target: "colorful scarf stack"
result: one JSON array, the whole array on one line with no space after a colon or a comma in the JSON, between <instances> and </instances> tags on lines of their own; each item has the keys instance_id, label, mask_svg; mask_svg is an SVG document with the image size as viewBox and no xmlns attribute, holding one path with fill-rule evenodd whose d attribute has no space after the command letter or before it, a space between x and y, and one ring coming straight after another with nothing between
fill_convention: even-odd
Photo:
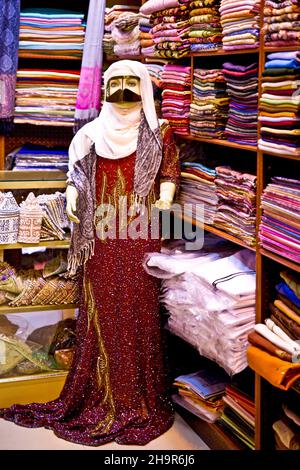
<instances>
[{"instance_id":1,"label":"colorful scarf stack","mask_svg":"<svg viewBox=\"0 0 300 470\"><path fill-rule=\"evenodd\" d=\"M249 335L249 341L251 345L248 352L251 360L251 367L255 370L273 385L282 389L286 389L290 388L294 381L300 378L300 298L300 279L299 275L289 270L280 271L280 281L276 286L277 296L274 302L269 304L269 313L270 317L265 320L265 324L259 324L255 326L255 331Z\"/></svg>"},{"instance_id":2,"label":"colorful scarf stack","mask_svg":"<svg viewBox=\"0 0 300 470\"><path fill-rule=\"evenodd\" d=\"M300 119L299 115L300 109L299 81L300 77L300 52L281 52L268 55L263 74L262 87L262 94L259 109L260 110L259 119L261 123L261 137L259 141L259 148L267 152L274 152L279 154L300 155L300 144L299 140L300 132Z\"/></svg>"},{"instance_id":3,"label":"colorful scarf stack","mask_svg":"<svg viewBox=\"0 0 300 470\"><path fill-rule=\"evenodd\" d=\"M161 88L163 83L162 76L163 71L164 69L164 65L157 64L151 63L147 63L146 66L149 74L151 78L152 83L153 83L159 88Z\"/></svg>"},{"instance_id":4,"label":"colorful scarf stack","mask_svg":"<svg viewBox=\"0 0 300 470\"><path fill-rule=\"evenodd\" d=\"M40 238L45 241L54 240L62 240L67 238L68 234L66 230L68 230L70 225L66 213L65 209L66 203L65 194L58 192L52 194L44 194L37 197L38 202L44 213L43 216L41 232Z\"/></svg>"},{"instance_id":5,"label":"colorful scarf stack","mask_svg":"<svg viewBox=\"0 0 300 470\"><path fill-rule=\"evenodd\" d=\"M112 39L113 39L115 43L114 48L114 54L118 57L135 56L140 55L140 32L138 24L139 18L139 14L131 12L122 12L113 22L111 30Z\"/></svg>"},{"instance_id":6,"label":"colorful scarf stack","mask_svg":"<svg viewBox=\"0 0 300 470\"><path fill-rule=\"evenodd\" d=\"M115 5L110 8L105 8L105 16L104 21L105 25L104 28L103 45L103 49L105 53L109 56L114 57L114 47L116 43L112 36L112 30L114 26L114 22L117 21L120 16L125 14L125 22L127 17L130 25L131 21L130 18L126 16L127 14L134 13L138 13L139 7L131 5ZM120 25L124 25L124 21L121 21ZM117 31L115 35L118 35ZM122 36L122 29L121 34Z\"/></svg>"},{"instance_id":7,"label":"colorful scarf stack","mask_svg":"<svg viewBox=\"0 0 300 470\"><path fill-rule=\"evenodd\" d=\"M228 106L229 102L226 90L226 82L222 70L216 69L205 70L203 69L194 69L193 86L193 98L190 109L190 125L191 135L198 137L211 138L222 138L223 136L228 115Z\"/></svg>"},{"instance_id":8,"label":"colorful scarf stack","mask_svg":"<svg viewBox=\"0 0 300 470\"><path fill-rule=\"evenodd\" d=\"M241 3L240 0L221 0L220 12L221 14L221 21L223 36L223 50L231 50L255 48L259 47L259 35L260 27L259 22L260 0L246 0L245 4Z\"/></svg>"},{"instance_id":9,"label":"colorful scarf stack","mask_svg":"<svg viewBox=\"0 0 300 470\"><path fill-rule=\"evenodd\" d=\"M262 204L263 214L259 232L261 246L264 248L280 255L287 259L300 263L300 247L299 243L300 235L300 180L286 178L284 177L272 177L271 182L265 189L262 196Z\"/></svg>"},{"instance_id":10,"label":"colorful scarf stack","mask_svg":"<svg viewBox=\"0 0 300 470\"><path fill-rule=\"evenodd\" d=\"M300 45L300 6L298 0L266 0L264 10L264 23L265 45L271 47L289 46Z\"/></svg>"},{"instance_id":11,"label":"colorful scarf stack","mask_svg":"<svg viewBox=\"0 0 300 470\"><path fill-rule=\"evenodd\" d=\"M155 49L154 45L154 41L152 36L151 33L151 15L144 15L140 13L139 22L140 38L141 50L141 54L149 57L154 56Z\"/></svg>"},{"instance_id":12,"label":"colorful scarf stack","mask_svg":"<svg viewBox=\"0 0 300 470\"><path fill-rule=\"evenodd\" d=\"M69 126L73 126L74 122L75 107L80 75L78 71L66 70L19 69L17 73L16 96L15 117L13 122L18 123Z\"/></svg>"},{"instance_id":13,"label":"colorful scarf stack","mask_svg":"<svg viewBox=\"0 0 300 470\"><path fill-rule=\"evenodd\" d=\"M71 11L53 9L32 8L21 11L20 22L20 30L19 57L30 58L70 59L74 60L76 59L80 60L82 56L85 28L83 21L84 14Z\"/></svg>"},{"instance_id":14,"label":"colorful scarf stack","mask_svg":"<svg viewBox=\"0 0 300 470\"><path fill-rule=\"evenodd\" d=\"M5 134L10 132L12 127L14 111L15 91L16 75L18 59L19 28L20 14L20 0L0 0L0 29L2 35L0 45L0 134Z\"/></svg>"},{"instance_id":15,"label":"colorful scarf stack","mask_svg":"<svg viewBox=\"0 0 300 470\"><path fill-rule=\"evenodd\" d=\"M216 189L216 194L219 200L217 212L214 219L214 225L226 232L231 234L244 241L247 245L252 246L255 244L256 218L256 176L250 174L237 172L227 167L220 166L215 169L217 174L215 179Z\"/></svg>"},{"instance_id":16,"label":"colorful scarf stack","mask_svg":"<svg viewBox=\"0 0 300 470\"><path fill-rule=\"evenodd\" d=\"M172 127L174 133L181 135L189 135L189 118L190 104L191 68L178 65L166 64L162 73L162 86L163 90L162 95L163 99L162 104L162 112L163 118L167 119Z\"/></svg>"},{"instance_id":17,"label":"colorful scarf stack","mask_svg":"<svg viewBox=\"0 0 300 470\"><path fill-rule=\"evenodd\" d=\"M154 44L154 54L156 57L169 58L180 58L187 55L190 50L189 35L189 11L187 2L183 2L179 0L148 0L140 9L140 13L144 15L151 15L150 19L152 27L150 31ZM148 52L153 52L152 49Z\"/></svg>"},{"instance_id":18,"label":"colorful scarf stack","mask_svg":"<svg viewBox=\"0 0 300 470\"><path fill-rule=\"evenodd\" d=\"M220 22L220 14L219 10L220 0L195 0L190 3L190 30L189 35L191 46L191 52L200 52L204 50L216 50L222 48L222 30Z\"/></svg>"},{"instance_id":19,"label":"colorful scarf stack","mask_svg":"<svg viewBox=\"0 0 300 470\"><path fill-rule=\"evenodd\" d=\"M64 172L68 172L68 149L57 147L53 148L30 144L25 144L25 145L12 151L6 158L7 166L6 164L6 169L10 169L16 171L20 170L33 171L39 170L44 171L59 170Z\"/></svg>"},{"instance_id":20,"label":"colorful scarf stack","mask_svg":"<svg viewBox=\"0 0 300 470\"><path fill-rule=\"evenodd\" d=\"M181 205L190 204L185 206L185 214L196 217L195 218L200 222L207 224L213 224L215 215L217 210L218 198L216 194L216 186L214 181L216 176L216 171L199 163L193 162L183 162L181 165L181 180L179 197L179 201ZM196 210L196 203L200 209Z\"/></svg>"},{"instance_id":21,"label":"colorful scarf stack","mask_svg":"<svg viewBox=\"0 0 300 470\"><path fill-rule=\"evenodd\" d=\"M252 64L248 66L238 65L227 62L223 64L223 71L227 84L227 92L230 100L229 107L229 113L225 133L225 137L230 141L245 145L257 146L257 128L258 106L258 68L257 64Z\"/></svg>"}]
</instances>

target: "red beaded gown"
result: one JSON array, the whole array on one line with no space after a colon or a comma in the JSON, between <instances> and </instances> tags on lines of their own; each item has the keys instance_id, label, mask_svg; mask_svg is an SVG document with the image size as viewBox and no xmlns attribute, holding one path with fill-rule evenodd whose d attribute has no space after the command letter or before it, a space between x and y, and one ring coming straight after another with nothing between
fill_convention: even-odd
<instances>
[{"instance_id":1,"label":"red beaded gown","mask_svg":"<svg viewBox=\"0 0 300 470\"><path fill-rule=\"evenodd\" d=\"M146 273L141 265L146 253L160 250L160 239L119 239L102 239L97 232L94 256L86 263L82 278L82 289L81 302L77 324L77 343L73 362L64 387L58 399L47 403L17 404L0 411L0 416L17 424L29 427L45 427L54 431L57 436L76 443L96 446L113 440L120 444L134 444L143 445L167 431L173 423L173 410L166 389L166 374L164 370L159 305L159 281ZM128 204L132 201L135 153L127 157L114 160L97 157L96 183L97 205L104 203L115 203L120 196L127 196ZM160 181L171 181L177 184L179 175L178 158L171 131L168 126L163 133L163 158L159 174L146 202L148 208L158 198Z\"/></svg>"}]
</instances>

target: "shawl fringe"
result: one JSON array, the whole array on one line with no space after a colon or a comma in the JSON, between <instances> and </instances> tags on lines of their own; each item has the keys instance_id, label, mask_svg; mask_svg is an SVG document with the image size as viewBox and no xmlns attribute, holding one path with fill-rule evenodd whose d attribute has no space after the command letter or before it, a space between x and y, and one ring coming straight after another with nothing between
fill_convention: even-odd
<instances>
[{"instance_id":1,"label":"shawl fringe","mask_svg":"<svg viewBox=\"0 0 300 470\"><path fill-rule=\"evenodd\" d=\"M76 253L72 253L69 249L68 258L68 273L70 277L74 276L80 266L84 266L87 261L94 255L95 244L95 240L91 240L79 251Z\"/></svg>"}]
</instances>

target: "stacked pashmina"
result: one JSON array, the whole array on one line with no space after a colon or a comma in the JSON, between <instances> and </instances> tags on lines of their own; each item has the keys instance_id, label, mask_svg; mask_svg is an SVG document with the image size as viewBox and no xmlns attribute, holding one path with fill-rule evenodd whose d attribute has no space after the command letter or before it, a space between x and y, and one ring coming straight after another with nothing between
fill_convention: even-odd
<instances>
[{"instance_id":1,"label":"stacked pashmina","mask_svg":"<svg viewBox=\"0 0 300 470\"><path fill-rule=\"evenodd\" d=\"M123 31L122 26L125 28L124 33L126 36L126 25L127 23L130 30L131 25L134 29L136 25L136 16L131 17L131 13L138 14L138 7L131 5L114 5L113 7L105 9L105 17L104 21L105 25L104 30L105 32L103 38L103 50L109 57L114 57L114 47L116 44L116 42L112 35L112 30L115 24L115 21L118 21L119 17L123 15L119 24L121 28L121 32L115 31L115 34L119 39ZM127 36L133 39L137 34L136 30L133 33L127 30ZM124 47L125 48L124 41L123 43Z\"/></svg>"},{"instance_id":2,"label":"stacked pashmina","mask_svg":"<svg viewBox=\"0 0 300 470\"><path fill-rule=\"evenodd\" d=\"M229 113L225 133L225 137L230 141L245 145L257 146L257 129L258 107L258 68L257 64L252 64L248 66L237 65L227 62L223 64L223 73L227 83L227 92L230 100L229 107Z\"/></svg>"},{"instance_id":3,"label":"stacked pashmina","mask_svg":"<svg viewBox=\"0 0 300 470\"><path fill-rule=\"evenodd\" d=\"M169 313L168 328L174 333L191 344L204 356L216 362L230 374L237 374L247 367L246 351L248 343L247 337L249 332L253 330L255 319L255 254L246 249L232 254L232 249L236 251L236 247L231 247L223 241L220 247L220 238L205 235L203 250L181 252L177 246L173 253L150 253L145 268L150 274L163 279L161 299Z\"/></svg>"},{"instance_id":4,"label":"stacked pashmina","mask_svg":"<svg viewBox=\"0 0 300 470\"><path fill-rule=\"evenodd\" d=\"M295 262L300 263L300 246L299 242L300 236L300 180L281 177L272 177L271 182L265 189L262 196L262 205L263 213L260 228L260 242L262 247Z\"/></svg>"},{"instance_id":5,"label":"stacked pashmina","mask_svg":"<svg viewBox=\"0 0 300 470\"><path fill-rule=\"evenodd\" d=\"M40 238L45 241L58 240L62 240L68 238L70 224L65 211L66 203L65 194L58 192L53 194L44 194L37 197L38 202L43 210L44 214L43 215L42 225Z\"/></svg>"},{"instance_id":6,"label":"stacked pashmina","mask_svg":"<svg viewBox=\"0 0 300 470\"><path fill-rule=\"evenodd\" d=\"M300 52L281 52L268 55L263 74L262 87L262 92L259 109L260 110L259 119L261 123L261 137L259 141L259 148L267 152L274 152L279 154L300 155L300 144L299 140L300 132L300 119L299 115L300 109L299 81L300 77Z\"/></svg>"},{"instance_id":7,"label":"stacked pashmina","mask_svg":"<svg viewBox=\"0 0 300 470\"><path fill-rule=\"evenodd\" d=\"M255 450L255 409L254 398L242 391L236 385L227 385L225 389L225 393L222 398L223 402L223 411L219 422L226 431L234 435L234 437L248 449Z\"/></svg>"},{"instance_id":8,"label":"stacked pashmina","mask_svg":"<svg viewBox=\"0 0 300 470\"><path fill-rule=\"evenodd\" d=\"M59 147L53 148L38 145L26 144L14 150L7 156L7 169L11 169L14 171L26 170L35 171L48 171L59 170L66 173L68 170L68 149Z\"/></svg>"},{"instance_id":9,"label":"stacked pashmina","mask_svg":"<svg viewBox=\"0 0 300 470\"><path fill-rule=\"evenodd\" d=\"M299 274L289 270L284 270L280 272L280 278L278 283L275 288L277 292L276 300L269 304L269 318L265 319L265 324L256 324L254 332L249 333L249 341L251 345L248 352L251 360L251 367L255 370L259 370L260 375L277 387L287 389L292 385L295 380L300 378L300 282Z\"/></svg>"},{"instance_id":10,"label":"stacked pashmina","mask_svg":"<svg viewBox=\"0 0 300 470\"><path fill-rule=\"evenodd\" d=\"M207 224L213 224L215 214L217 209L218 199L216 192L216 186L214 182L216 174L215 170L207 167L199 163L193 162L183 162L181 165L181 180L179 197L179 201L184 207L184 213L189 216L196 217L197 221ZM201 208L196 210L196 206Z\"/></svg>"},{"instance_id":11,"label":"stacked pashmina","mask_svg":"<svg viewBox=\"0 0 300 470\"><path fill-rule=\"evenodd\" d=\"M155 49L154 45L154 41L152 36L151 33L151 15L144 15L140 13L139 19L140 41L141 51L141 55L147 56L149 57L154 56Z\"/></svg>"},{"instance_id":12,"label":"stacked pashmina","mask_svg":"<svg viewBox=\"0 0 300 470\"><path fill-rule=\"evenodd\" d=\"M180 0L148 0L140 9L140 13L144 15L151 15L150 20L152 27L150 31L154 46L149 46L149 51L143 51L144 54L151 52L157 57L168 58L180 58L188 54L190 50L189 33L189 12L188 3Z\"/></svg>"},{"instance_id":13,"label":"stacked pashmina","mask_svg":"<svg viewBox=\"0 0 300 470\"><path fill-rule=\"evenodd\" d=\"M64 70L19 69L17 73L15 115L14 122L43 125L64 126L73 126L77 93L80 75L80 71Z\"/></svg>"},{"instance_id":14,"label":"stacked pashmina","mask_svg":"<svg viewBox=\"0 0 300 470\"><path fill-rule=\"evenodd\" d=\"M131 12L122 12L118 18L114 20L112 25L111 32L112 38L115 42L114 49L114 54L119 57L123 57L134 56L140 55L140 32L138 24L139 18L139 14Z\"/></svg>"},{"instance_id":15,"label":"stacked pashmina","mask_svg":"<svg viewBox=\"0 0 300 470\"><path fill-rule=\"evenodd\" d=\"M189 135L189 120L190 104L191 68L183 66L166 64L162 73L162 86L163 90L162 95L163 99L162 104L162 114L163 118L167 119L172 127L174 133L181 135Z\"/></svg>"},{"instance_id":16,"label":"stacked pashmina","mask_svg":"<svg viewBox=\"0 0 300 470\"><path fill-rule=\"evenodd\" d=\"M21 12L20 21L19 57L30 58L69 59L81 59L82 55L84 41L85 27L83 20L84 14L69 11L52 9L32 9L25 9Z\"/></svg>"},{"instance_id":17,"label":"stacked pashmina","mask_svg":"<svg viewBox=\"0 0 300 470\"><path fill-rule=\"evenodd\" d=\"M191 135L198 137L211 138L222 138L224 133L225 127L227 121L229 100L226 91L226 82L222 70L216 69L205 70L203 69L195 69L193 80L193 97L190 109L190 125Z\"/></svg>"},{"instance_id":18,"label":"stacked pashmina","mask_svg":"<svg viewBox=\"0 0 300 470\"><path fill-rule=\"evenodd\" d=\"M162 80L162 75L164 67L164 65L153 63L148 63L144 65L148 68L147 69L153 83L159 88L163 87L162 86L163 81Z\"/></svg>"},{"instance_id":19,"label":"stacked pashmina","mask_svg":"<svg viewBox=\"0 0 300 470\"><path fill-rule=\"evenodd\" d=\"M220 11L219 13L220 0L195 0L190 2L190 30L189 35L191 46L191 51L196 53L207 50L216 50L222 48L222 30L220 22Z\"/></svg>"},{"instance_id":20,"label":"stacked pashmina","mask_svg":"<svg viewBox=\"0 0 300 470\"><path fill-rule=\"evenodd\" d=\"M289 46L300 45L300 6L298 0L266 0L264 10L264 25L265 45L271 47Z\"/></svg>"},{"instance_id":21,"label":"stacked pashmina","mask_svg":"<svg viewBox=\"0 0 300 470\"><path fill-rule=\"evenodd\" d=\"M223 50L233 50L255 48L259 47L259 31L260 29L259 22L260 0L248 0L244 3L242 3L238 0L221 0L220 12L221 14L221 21L223 36Z\"/></svg>"},{"instance_id":22,"label":"stacked pashmina","mask_svg":"<svg viewBox=\"0 0 300 470\"><path fill-rule=\"evenodd\" d=\"M216 189L216 194L219 200L216 214L214 218L214 225L228 233L229 233L244 241L247 245L251 246L255 244L256 216L256 176L250 174L238 172L233 170L228 167L221 166L216 168L216 177L215 181Z\"/></svg>"}]
</instances>

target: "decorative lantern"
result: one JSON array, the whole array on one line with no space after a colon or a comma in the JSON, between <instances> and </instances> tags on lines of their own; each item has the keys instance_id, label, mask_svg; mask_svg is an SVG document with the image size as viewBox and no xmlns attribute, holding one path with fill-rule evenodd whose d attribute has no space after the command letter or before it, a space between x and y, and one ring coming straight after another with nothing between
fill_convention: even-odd
<instances>
[{"instance_id":1,"label":"decorative lantern","mask_svg":"<svg viewBox=\"0 0 300 470\"><path fill-rule=\"evenodd\" d=\"M39 243L40 239L42 221L43 215L43 211L39 204L37 199L31 191L28 195L25 201L20 204L20 221L19 230L18 241L24 243Z\"/></svg>"},{"instance_id":2,"label":"decorative lantern","mask_svg":"<svg viewBox=\"0 0 300 470\"><path fill-rule=\"evenodd\" d=\"M19 207L11 191L4 193L0 192L0 244L11 244L17 242L19 225Z\"/></svg>"}]
</instances>

